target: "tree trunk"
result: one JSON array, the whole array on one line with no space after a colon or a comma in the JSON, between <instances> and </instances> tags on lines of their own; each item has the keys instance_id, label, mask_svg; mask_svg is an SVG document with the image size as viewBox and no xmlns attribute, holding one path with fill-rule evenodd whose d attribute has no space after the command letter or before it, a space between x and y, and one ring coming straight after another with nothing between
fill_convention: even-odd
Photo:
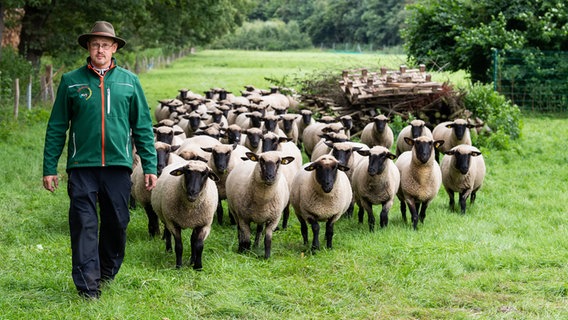
<instances>
[{"instance_id":1,"label":"tree trunk","mask_svg":"<svg viewBox=\"0 0 568 320\"><path fill-rule=\"evenodd\" d=\"M20 54L24 55L28 61L30 61L35 69L39 71L40 64L40 60L45 49L44 44L47 37L47 28L45 27L49 17L53 10L53 5L48 5L36 7L35 6L25 5L24 8L24 15L21 22L22 26L20 37L20 41L18 49Z\"/></svg>"}]
</instances>

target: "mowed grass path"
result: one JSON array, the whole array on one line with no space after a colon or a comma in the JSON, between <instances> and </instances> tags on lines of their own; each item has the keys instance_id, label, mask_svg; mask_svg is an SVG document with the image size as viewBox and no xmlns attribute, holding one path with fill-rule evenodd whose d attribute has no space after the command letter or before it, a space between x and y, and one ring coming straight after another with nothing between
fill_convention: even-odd
<instances>
[{"instance_id":1,"label":"mowed grass path","mask_svg":"<svg viewBox=\"0 0 568 320\"><path fill-rule=\"evenodd\" d=\"M523 138L510 151L483 150L488 169L486 180L474 206L468 206L466 215L448 211L448 197L442 189L429 208L425 221L417 231L402 222L398 201L391 210L389 227L369 233L368 226L353 219L341 219L335 226L334 248L312 254L302 243L298 221L292 215L289 230L275 232L271 259L262 259L262 249L238 255L236 227L214 225L210 236L205 242L203 271L197 272L186 266L178 270L174 268L175 255L164 251L164 243L159 239L148 239L146 216L141 208L132 211L125 263L116 280L104 289L100 301L88 303L78 298L71 280L64 164L60 165L62 183L56 193L50 194L41 187L41 158L47 109L23 113L18 122L4 120L0 129L0 168L4 182L0 188L0 319L7 319L235 319L568 319L568 219L565 206L568 201L568 155L563 147L564 137L568 136L568 120L564 115L546 116L524 114ZM190 76L198 69L206 74L207 68L199 64L200 59L230 65L237 55L245 55L252 67L255 55L285 58L298 53L308 65L310 53L205 52L175 62L170 68L152 71L140 77L147 91L161 83L162 91L148 94L149 100L174 95L181 86L201 90L221 86L237 91L244 83L263 87L262 77L278 73L271 68L255 70L256 78L245 79L233 78L232 68L225 67L223 77L203 79L203 86ZM184 234L185 262L189 256L190 230ZM331 58L324 54L315 58L314 65ZM173 79L166 89L166 79ZM227 85L218 82L227 78Z\"/></svg>"}]
</instances>

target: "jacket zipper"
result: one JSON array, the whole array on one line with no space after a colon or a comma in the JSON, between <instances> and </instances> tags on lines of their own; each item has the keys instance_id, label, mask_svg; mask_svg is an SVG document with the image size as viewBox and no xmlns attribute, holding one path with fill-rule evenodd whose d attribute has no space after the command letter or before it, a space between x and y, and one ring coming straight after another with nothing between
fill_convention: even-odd
<instances>
[{"instance_id":1,"label":"jacket zipper","mask_svg":"<svg viewBox=\"0 0 568 320\"><path fill-rule=\"evenodd\" d=\"M77 151L76 140L75 132L73 132L72 139L73 147L73 151L72 158L76 157L75 156Z\"/></svg>"},{"instance_id":2,"label":"jacket zipper","mask_svg":"<svg viewBox=\"0 0 568 320\"><path fill-rule=\"evenodd\" d=\"M101 116L102 114L101 123L101 140L102 138L101 145L101 164L104 168L105 164L105 102L104 81L104 77L99 75L100 80L101 100L102 100L101 107Z\"/></svg>"}]
</instances>

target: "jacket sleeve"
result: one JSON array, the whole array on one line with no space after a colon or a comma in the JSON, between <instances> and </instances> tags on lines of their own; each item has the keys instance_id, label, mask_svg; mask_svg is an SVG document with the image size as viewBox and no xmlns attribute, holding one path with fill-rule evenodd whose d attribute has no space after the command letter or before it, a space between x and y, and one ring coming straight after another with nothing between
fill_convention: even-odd
<instances>
[{"instance_id":1,"label":"jacket sleeve","mask_svg":"<svg viewBox=\"0 0 568 320\"><path fill-rule=\"evenodd\" d=\"M52 175L56 175L58 162L63 151L66 140L66 133L69 127L70 113L68 103L66 77L64 74L57 91L57 94L46 129L43 160L43 176Z\"/></svg>"},{"instance_id":2,"label":"jacket sleeve","mask_svg":"<svg viewBox=\"0 0 568 320\"><path fill-rule=\"evenodd\" d=\"M157 174L157 157L154 145L154 136L150 111L146 98L139 80L135 75L134 88L134 94L131 103L130 123L133 137L137 152L140 157L144 174Z\"/></svg>"}]
</instances>

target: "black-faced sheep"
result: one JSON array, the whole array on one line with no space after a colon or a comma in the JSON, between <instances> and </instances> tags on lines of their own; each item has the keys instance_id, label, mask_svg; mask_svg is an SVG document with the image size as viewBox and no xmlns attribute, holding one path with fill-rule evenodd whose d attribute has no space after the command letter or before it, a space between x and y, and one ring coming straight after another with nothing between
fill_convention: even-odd
<instances>
[{"instance_id":1,"label":"black-faced sheep","mask_svg":"<svg viewBox=\"0 0 568 320\"><path fill-rule=\"evenodd\" d=\"M271 151L257 154L250 152L246 154L249 160L233 169L227 178L226 184L227 198L229 210L236 217L238 228L238 253L250 249L250 224L254 222L257 226L254 247L258 246L263 229L265 233L264 244L265 258L269 258L271 253L272 235L279 223L283 210L289 200L289 192L288 185L281 171L280 165L287 165L295 159L291 157L282 157L280 152Z\"/></svg>"},{"instance_id":2,"label":"black-faced sheep","mask_svg":"<svg viewBox=\"0 0 568 320\"><path fill-rule=\"evenodd\" d=\"M453 121L449 121L443 122L439 124L433 129L432 134L434 140L443 140L444 144L440 148L436 150L435 158L439 163L439 152L445 153L454 147L460 144L472 145L470 133L470 128L475 128L476 125L468 123L465 119L456 119Z\"/></svg>"},{"instance_id":3,"label":"black-faced sheep","mask_svg":"<svg viewBox=\"0 0 568 320\"><path fill-rule=\"evenodd\" d=\"M406 137L413 139L422 136L433 138L431 130L427 127L425 121L418 119L414 119L406 126L401 130L397 138L396 145L396 155L398 156L406 151L410 151L412 147L405 142L404 139Z\"/></svg>"},{"instance_id":4,"label":"black-faced sheep","mask_svg":"<svg viewBox=\"0 0 568 320\"><path fill-rule=\"evenodd\" d=\"M331 249L335 222L347 211L352 199L352 190L347 175L343 172L349 169L339 163L339 161L330 155L323 155L315 161L307 164L297 174L293 182L294 187L291 191L290 200L301 226L301 232L304 245L308 245L308 233L307 224L310 223L313 233L312 250L318 250L320 247L319 236L319 221L326 221L326 229L325 236L327 248Z\"/></svg>"},{"instance_id":5,"label":"black-faced sheep","mask_svg":"<svg viewBox=\"0 0 568 320\"><path fill-rule=\"evenodd\" d=\"M215 174L219 177L219 181L215 181L218 189L219 200L217 210L217 219L219 224L223 225L223 213L222 200L226 199L226 179L230 172L237 166L243 163L242 157L246 156L246 152L250 152L250 150L242 145L234 144L230 145L226 144L221 144L211 147L203 147L202 150L211 154L211 156L208 165ZM229 214L231 224L235 224L235 220L233 216Z\"/></svg>"},{"instance_id":6,"label":"black-faced sheep","mask_svg":"<svg viewBox=\"0 0 568 320\"><path fill-rule=\"evenodd\" d=\"M197 270L202 269L202 262L203 242L209 235L218 201L217 187L214 182L219 179L203 161L190 160L184 165L175 163L166 167L159 178L151 196L152 207L166 227L164 234L166 242L166 250L171 250L171 234L175 241L176 267L180 268L182 264L183 247L181 233L182 229L193 228L191 239L191 253L190 264Z\"/></svg>"},{"instance_id":7,"label":"black-faced sheep","mask_svg":"<svg viewBox=\"0 0 568 320\"><path fill-rule=\"evenodd\" d=\"M151 205L151 191L146 189L144 173L141 166L135 166L131 175L132 184L131 194L134 201L142 206L144 209L148 219L148 230L150 237L154 237L160 233L159 220ZM172 163L171 157L171 153L176 150L180 146L171 146L168 144L161 142L155 142L154 144L157 152L157 172L159 176L167 165Z\"/></svg>"},{"instance_id":8,"label":"black-faced sheep","mask_svg":"<svg viewBox=\"0 0 568 320\"><path fill-rule=\"evenodd\" d=\"M353 168L352 185L355 202L358 204L359 210L358 215L359 223L363 222L364 215L366 210L368 217L368 221L370 232L374 231L375 221L372 206L376 204L382 204L382 209L380 215L380 227L386 227L388 224L388 213L394 202L395 197L400 185L400 173L393 160L397 157L386 148L382 146L376 146L368 150L359 150L358 153L365 157Z\"/></svg>"},{"instance_id":9,"label":"black-faced sheep","mask_svg":"<svg viewBox=\"0 0 568 320\"><path fill-rule=\"evenodd\" d=\"M449 205L451 210L454 210L455 201L453 196L456 191L459 195L459 202L462 214L466 213L466 202L468 197L471 197L470 204L473 204L476 198L476 193L482 186L486 171L485 163L482 155L478 148L468 145L458 145L445 153L441 163L442 177L442 182L449 197Z\"/></svg>"},{"instance_id":10,"label":"black-faced sheep","mask_svg":"<svg viewBox=\"0 0 568 320\"><path fill-rule=\"evenodd\" d=\"M293 187L292 182L296 174L302 168L302 154L300 149L291 141L286 137L281 137L272 132L268 132L264 134L262 142L262 152L272 151L276 151L280 152L282 157L293 157L294 159L293 163L285 166L281 169L290 189ZM289 204L287 204L283 212L282 223L282 228L286 230L289 217Z\"/></svg>"},{"instance_id":11,"label":"black-faced sheep","mask_svg":"<svg viewBox=\"0 0 568 320\"><path fill-rule=\"evenodd\" d=\"M382 115L378 115L374 117L372 122L367 124L364 128L361 135L361 142L365 144L370 147L378 145L383 146L389 150L394 141L394 135L392 130L388 124L389 120L386 116Z\"/></svg>"},{"instance_id":12,"label":"black-faced sheep","mask_svg":"<svg viewBox=\"0 0 568 320\"><path fill-rule=\"evenodd\" d=\"M404 221L406 221L406 205L408 205L412 216L413 228L417 230L418 218L423 223L426 215L426 210L430 202L435 198L438 193L442 180L440 167L434 159L434 150L444 143L442 140L433 140L427 137L419 137L414 139L405 138L406 142L413 146L411 151L404 152L398 158L395 163L400 172L400 187L397 196L401 202L401 211Z\"/></svg>"}]
</instances>

